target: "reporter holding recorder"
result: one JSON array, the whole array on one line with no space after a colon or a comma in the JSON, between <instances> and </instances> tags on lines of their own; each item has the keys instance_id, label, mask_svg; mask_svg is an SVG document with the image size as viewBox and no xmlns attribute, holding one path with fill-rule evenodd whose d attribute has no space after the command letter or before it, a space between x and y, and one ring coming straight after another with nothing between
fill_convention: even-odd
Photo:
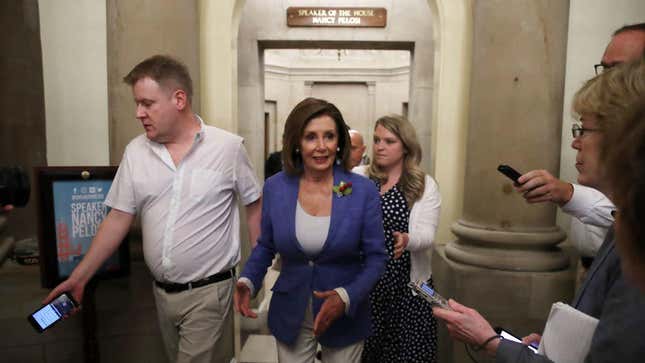
<instances>
[{"instance_id":1,"label":"reporter holding recorder","mask_svg":"<svg viewBox=\"0 0 645 363\"><path fill-rule=\"evenodd\" d=\"M645 356L645 345L641 342L645 332L645 296L636 288L627 283L620 266L621 261L616 251L613 230L611 228L571 306L578 310L599 320L591 341L585 362L618 362L625 363L642 361ZM615 127L639 119L632 117L635 109L641 105L645 96L645 59L636 62L617 66L588 81L574 96L573 111L580 116L581 125L572 128L574 139L571 146L577 151L578 182L598 189L608 195L613 195L604 175L605 166L601 162L601 153L610 151L616 146L607 142L607 133ZM548 358L531 352L525 345L501 339L493 329L488 321L475 310L450 300L452 310L432 308L436 317L446 322L448 330L453 338L483 349L499 363L514 362L552 362ZM525 343L539 341L541 337L534 333L524 338Z\"/></svg>"},{"instance_id":2,"label":"reporter holding recorder","mask_svg":"<svg viewBox=\"0 0 645 363\"><path fill-rule=\"evenodd\" d=\"M593 188L560 180L545 170L531 170L522 175L516 188L529 203L551 202L559 206L562 211L572 216L570 239L581 254L581 261L584 268L588 269L614 220L611 213L615 208L613 203L601 192ZM645 23L638 23L623 26L615 31L602 56L600 63L594 66L596 74L622 63L637 60L645 55Z\"/></svg>"}]
</instances>

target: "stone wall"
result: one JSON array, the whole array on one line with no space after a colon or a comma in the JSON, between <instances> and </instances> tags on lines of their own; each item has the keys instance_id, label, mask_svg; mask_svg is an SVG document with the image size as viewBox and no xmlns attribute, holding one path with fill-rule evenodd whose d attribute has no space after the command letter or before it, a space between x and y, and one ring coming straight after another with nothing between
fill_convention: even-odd
<instances>
[{"instance_id":1,"label":"stone wall","mask_svg":"<svg viewBox=\"0 0 645 363\"><path fill-rule=\"evenodd\" d=\"M0 106L2 113L0 120L0 166L20 166L31 175L32 187L33 183L32 167L46 165L45 112L44 108L43 81L38 12L38 4L36 0L24 0L22 1L4 1L0 3L0 44L3 54L0 60ZM9 232L18 239L35 236L37 232L35 221L36 217L36 208L33 190L31 200L25 208L16 209L9 217Z\"/></svg>"},{"instance_id":2,"label":"stone wall","mask_svg":"<svg viewBox=\"0 0 645 363\"><path fill-rule=\"evenodd\" d=\"M123 83L122 79L136 64L155 54L166 54L178 58L186 64L193 80L194 95L193 100L193 110L198 113L200 109L200 98L199 33L199 20L196 0L183 1L165 0L107 0L107 65L109 112L110 158L111 164L115 165L119 163L126 145L132 139L143 132L141 124L135 117L135 109L130 87Z\"/></svg>"}]
</instances>

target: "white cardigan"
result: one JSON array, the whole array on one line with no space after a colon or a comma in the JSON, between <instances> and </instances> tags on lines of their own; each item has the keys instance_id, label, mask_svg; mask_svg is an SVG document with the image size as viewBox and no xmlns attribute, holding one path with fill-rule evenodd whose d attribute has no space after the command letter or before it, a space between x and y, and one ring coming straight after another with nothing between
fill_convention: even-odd
<instances>
[{"instance_id":1,"label":"white cardigan","mask_svg":"<svg viewBox=\"0 0 645 363\"><path fill-rule=\"evenodd\" d=\"M413 207L410 212L408 231L409 240L406 250L410 251L411 259L411 268L410 277L411 281L421 280L425 281L431 277L431 258L430 249L434 240L439 221L441 198L437 184L431 176L426 175L425 180L425 189L421 199L415 202ZM367 177L367 166L358 166L351 171Z\"/></svg>"}]
</instances>

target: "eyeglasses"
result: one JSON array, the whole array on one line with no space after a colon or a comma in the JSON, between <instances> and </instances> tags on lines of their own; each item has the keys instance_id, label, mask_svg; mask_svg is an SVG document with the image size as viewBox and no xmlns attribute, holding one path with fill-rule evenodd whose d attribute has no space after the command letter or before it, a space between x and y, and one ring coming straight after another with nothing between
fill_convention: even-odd
<instances>
[{"instance_id":1,"label":"eyeglasses","mask_svg":"<svg viewBox=\"0 0 645 363\"><path fill-rule=\"evenodd\" d=\"M598 75L602 74L605 71L613 67L619 63L611 64L605 64L599 63L601 64L595 64L594 66L595 74Z\"/></svg>"},{"instance_id":2,"label":"eyeglasses","mask_svg":"<svg viewBox=\"0 0 645 363\"><path fill-rule=\"evenodd\" d=\"M573 124L571 130L573 137L576 138L581 137L586 132L591 132L600 131L600 129L584 128L581 126L577 124Z\"/></svg>"},{"instance_id":3,"label":"eyeglasses","mask_svg":"<svg viewBox=\"0 0 645 363\"><path fill-rule=\"evenodd\" d=\"M595 64L594 67L595 73L596 75L600 75L605 70L605 66L602 64Z\"/></svg>"}]
</instances>

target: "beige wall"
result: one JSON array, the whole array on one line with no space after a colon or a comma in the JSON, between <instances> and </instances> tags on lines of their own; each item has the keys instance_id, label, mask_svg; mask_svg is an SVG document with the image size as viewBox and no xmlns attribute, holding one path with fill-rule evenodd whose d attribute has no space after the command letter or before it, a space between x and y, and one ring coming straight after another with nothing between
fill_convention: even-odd
<instances>
[{"instance_id":1,"label":"beige wall","mask_svg":"<svg viewBox=\"0 0 645 363\"><path fill-rule=\"evenodd\" d=\"M27 173L31 174L32 167L46 165L46 132L42 63L37 0L22 0L0 2L0 31L3 35L0 41L3 53L0 65L0 78L2 82L0 89L0 108L2 112L0 119L0 166L21 166ZM16 240L37 235L36 210L36 200L32 191L30 201L25 208L18 208L6 217L9 221L7 234L14 236ZM0 241L4 240L5 236L0 226Z\"/></svg>"},{"instance_id":2,"label":"beige wall","mask_svg":"<svg viewBox=\"0 0 645 363\"><path fill-rule=\"evenodd\" d=\"M239 28L239 20L246 0L198 0L200 25L199 30L200 69L202 82L200 90L203 101L202 114L206 122L233 132L237 132L238 126L237 108L238 104L237 39Z\"/></svg>"},{"instance_id":3,"label":"beige wall","mask_svg":"<svg viewBox=\"0 0 645 363\"><path fill-rule=\"evenodd\" d=\"M107 60L107 77L109 96L110 160L115 165L120 162L124 148L130 140L143 132L140 122L136 120L134 105L130 88L122 82L122 78L140 61L155 54L167 54L177 58L185 63L191 74L195 96L193 98L193 111L200 113L200 96L199 92L201 81L199 61L199 24L197 0L176 1L172 0L107 0L107 49L110 56Z\"/></svg>"},{"instance_id":4,"label":"beige wall","mask_svg":"<svg viewBox=\"0 0 645 363\"><path fill-rule=\"evenodd\" d=\"M449 227L462 215L465 171L466 145L469 101L472 45L472 0L453 1L449 0L428 0L434 19L433 26L435 41L434 85L432 122L433 134L432 151L436 158L435 177L440 189L442 200L440 222L437 234L437 243L444 244L455 238Z\"/></svg>"},{"instance_id":5,"label":"beige wall","mask_svg":"<svg viewBox=\"0 0 645 363\"><path fill-rule=\"evenodd\" d=\"M433 21L427 31L434 40L434 54L425 55L433 59L434 78L430 86L437 91L428 96L434 106L427 116L428 126L437 131L432 136L431 154L435 155L435 176L441 189L443 204L437 242L442 243L454 238L449 227L462 213L466 126L470 72L472 32L472 0L427 0ZM199 0L200 29L200 70L202 74L201 96L203 100L202 114L210 123L232 131L238 130L237 97L240 90L238 86L238 26L246 0L223 0L219 1ZM256 72L255 68L241 71ZM263 105L258 103L258 110L263 109Z\"/></svg>"},{"instance_id":6,"label":"beige wall","mask_svg":"<svg viewBox=\"0 0 645 363\"><path fill-rule=\"evenodd\" d=\"M47 139L47 163L52 166L71 165L105 165L109 164L108 129L106 19L105 1L45 0L39 0L44 85Z\"/></svg>"},{"instance_id":7,"label":"beige wall","mask_svg":"<svg viewBox=\"0 0 645 363\"><path fill-rule=\"evenodd\" d=\"M306 96L322 98L334 103L340 110L349 126L361 132L368 147L367 154L371 154L371 144L374 122L379 117L390 113L401 114L403 110L403 103L409 101L410 79L410 51L311 49L294 49L286 50L265 50L265 99L275 101L278 109L277 131L278 140L284 129L284 124L292 108Z\"/></svg>"},{"instance_id":8,"label":"beige wall","mask_svg":"<svg viewBox=\"0 0 645 363\"><path fill-rule=\"evenodd\" d=\"M612 1L598 0L570 0L569 25L566 68L564 104L562 118L562 147L559 172L561 179L575 183L578 174L575 168L575 151L571 147L572 138L570 129L573 122L571 111L571 103L574 93L582 86L583 82L595 75L593 65L599 63L605 48L611 38L611 34L621 26L645 21L645 1L639 0L616 0ZM570 217L558 210L558 224L565 230L569 231Z\"/></svg>"},{"instance_id":9,"label":"beige wall","mask_svg":"<svg viewBox=\"0 0 645 363\"><path fill-rule=\"evenodd\" d=\"M409 118L414 125L425 150L423 166L429 173L433 173L434 157L430 151L434 56L432 32L432 18L430 8L424 0L411 0L403 2L390 0L377 3L365 0L354 0L342 3L342 6L381 6L388 10L387 28L290 28L286 26L286 9L290 6L319 6L319 2L315 1L249 0L244 8L240 22L240 31L238 37L238 70L239 118L238 131L247 141L247 145L252 162L255 166L263 164L262 151L263 130L262 121L264 86L262 54L264 49L277 48L344 48L370 47L385 49L411 50L413 55L411 69ZM321 44L330 40L335 44ZM302 93L300 98L305 97L307 93ZM327 5L340 5L340 3L332 3ZM415 24L414 28L408 25Z\"/></svg>"}]
</instances>

